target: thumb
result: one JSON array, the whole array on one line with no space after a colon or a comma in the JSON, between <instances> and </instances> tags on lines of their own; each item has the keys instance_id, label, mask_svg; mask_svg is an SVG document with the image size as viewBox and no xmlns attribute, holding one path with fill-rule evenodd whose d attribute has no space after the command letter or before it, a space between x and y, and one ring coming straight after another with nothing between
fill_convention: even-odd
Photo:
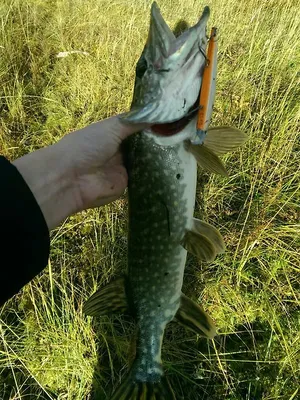
<instances>
[{"instance_id":1,"label":"thumb","mask_svg":"<svg viewBox=\"0 0 300 400\"><path fill-rule=\"evenodd\" d=\"M117 122L119 125L119 129L120 135L122 140L134 133L138 132L151 127L152 124L148 123L135 123L129 122L122 118L124 115L125 117L127 113L121 113L116 116Z\"/></svg>"}]
</instances>

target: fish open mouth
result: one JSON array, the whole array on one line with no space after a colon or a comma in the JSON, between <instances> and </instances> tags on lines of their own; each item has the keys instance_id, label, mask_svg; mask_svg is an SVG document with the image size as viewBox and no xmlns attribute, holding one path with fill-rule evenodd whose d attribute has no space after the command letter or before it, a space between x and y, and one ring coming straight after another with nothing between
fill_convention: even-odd
<instances>
[{"instance_id":1,"label":"fish open mouth","mask_svg":"<svg viewBox=\"0 0 300 400\"><path fill-rule=\"evenodd\" d=\"M151 124L151 129L154 134L164 136L172 136L183 130L195 117L199 109L199 95L205 61L205 50L207 42L206 26L210 13L209 6L205 7L201 16L197 23L178 35L174 34L162 16L155 1L151 8L151 17L148 38L140 58L136 66L136 72L134 94L130 111L122 118L129 122Z\"/></svg>"},{"instance_id":2,"label":"fish open mouth","mask_svg":"<svg viewBox=\"0 0 300 400\"><path fill-rule=\"evenodd\" d=\"M191 106L186 115L178 120L169 123L157 124L152 125L151 128L152 132L163 136L170 136L174 135L184 129L187 124L197 115L199 108L199 101L200 93L199 95L192 107Z\"/></svg>"}]
</instances>

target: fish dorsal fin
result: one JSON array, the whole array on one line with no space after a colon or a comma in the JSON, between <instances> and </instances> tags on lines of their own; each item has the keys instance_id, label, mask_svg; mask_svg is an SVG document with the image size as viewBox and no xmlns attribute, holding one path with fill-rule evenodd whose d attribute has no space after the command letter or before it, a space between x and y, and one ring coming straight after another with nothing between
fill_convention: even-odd
<instances>
[{"instance_id":1,"label":"fish dorsal fin","mask_svg":"<svg viewBox=\"0 0 300 400\"><path fill-rule=\"evenodd\" d=\"M209 315L205 312L203 308L195 302L183 294L181 296L180 306L175 316L174 320L189 329L200 335L212 339L216 334L216 329L214 324L212 320Z\"/></svg>"},{"instance_id":2,"label":"fish dorsal fin","mask_svg":"<svg viewBox=\"0 0 300 400\"><path fill-rule=\"evenodd\" d=\"M118 278L112 281L105 286L97 290L85 303L83 307L83 313L90 316L99 316L106 315L114 313L121 313L127 311L129 308L127 300L126 292L125 287L125 278L121 277L123 278Z\"/></svg>"},{"instance_id":3,"label":"fish dorsal fin","mask_svg":"<svg viewBox=\"0 0 300 400\"><path fill-rule=\"evenodd\" d=\"M236 128L225 126L218 126L220 127L215 127L208 129L206 136L204 140L204 145L210 150L217 155L221 155L235 150L244 144L248 138L246 134L240 130Z\"/></svg>"},{"instance_id":4,"label":"fish dorsal fin","mask_svg":"<svg viewBox=\"0 0 300 400\"><path fill-rule=\"evenodd\" d=\"M228 176L228 174L222 162L216 154L203 144L199 145L195 145L191 143L190 142L188 149L194 156L196 159L199 165L205 170L222 175L223 176Z\"/></svg>"},{"instance_id":5,"label":"fish dorsal fin","mask_svg":"<svg viewBox=\"0 0 300 400\"><path fill-rule=\"evenodd\" d=\"M213 262L217 254L224 252L225 248L224 242L222 237L216 228L205 222L197 219L193 218L192 228L186 232L184 237L181 243L184 248L188 251L193 254L200 259L207 262Z\"/></svg>"}]
</instances>

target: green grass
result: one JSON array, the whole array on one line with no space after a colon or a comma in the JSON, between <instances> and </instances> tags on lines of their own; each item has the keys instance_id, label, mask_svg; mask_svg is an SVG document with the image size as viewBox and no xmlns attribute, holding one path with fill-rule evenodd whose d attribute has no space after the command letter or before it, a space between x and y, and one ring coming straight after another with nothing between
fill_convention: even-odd
<instances>
[{"instance_id":1,"label":"green grass","mask_svg":"<svg viewBox=\"0 0 300 400\"><path fill-rule=\"evenodd\" d=\"M212 264L201 264L192 257L188 258L183 290L203 304L215 321L219 334L214 341L206 341L171 323L167 330L163 350L166 370L177 393L187 399L268 400L279 399L290 400L299 398L299 326L299 252L300 248L299 221L299 103L299 40L300 18L298 2L289 0L207 1L183 1L159 0L159 7L172 28L181 17L194 24L206 3L212 7L209 26L218 25L220 34L217 96L212 125L227 124L242 128L250 137L244 148L223 158L230 175L228 179L199 172L199 183L195 214L204 214L206 220L219 228L226 241L227 251ZM56 141L70 131L111 115L128 110L132 94L135 65L147 36L150 0L104 0L2 0L0 6L0 152L12 159ZM125 194L120 200L106 207L81 213L68 219L51 234L51 254L48 267L3 307L0 313L0 399L89 399L92 385L99 399L105 399L125 374L131 350L132 321L123 317L105 318L93 321L82 315L82 304L95 289L126 268L127 202ZM74 55L61 59L55 58L58 51L85 50L90 56Z\"/></svg>"}]
</instances>

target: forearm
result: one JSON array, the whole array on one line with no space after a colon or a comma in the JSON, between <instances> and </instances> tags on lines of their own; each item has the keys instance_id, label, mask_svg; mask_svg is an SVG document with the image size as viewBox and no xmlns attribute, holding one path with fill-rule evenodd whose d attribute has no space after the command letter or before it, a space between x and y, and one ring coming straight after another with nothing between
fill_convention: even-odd
<instances>
[{"instance_id":1,"label":"forearm","mask_svg":"<svg viewBox=\"0 0 300 400\"><path fill-rule=\"evenodd\" d=\"M67 171L65 159L66 155L61 153L60 141L57 144L35 151L15 160L12 164L16 167L23 177L33 194L40 207L46 221L49 231L57 226L67 217L77 211L77 193L74 187L69 171Z\"/></svg>"}]
</instances>

